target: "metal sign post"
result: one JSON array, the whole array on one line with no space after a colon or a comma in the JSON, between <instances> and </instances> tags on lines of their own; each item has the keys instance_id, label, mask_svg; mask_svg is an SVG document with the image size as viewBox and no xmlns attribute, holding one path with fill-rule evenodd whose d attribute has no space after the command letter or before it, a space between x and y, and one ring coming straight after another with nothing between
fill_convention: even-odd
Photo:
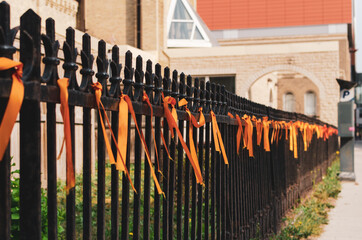
<instances>
[{"instance_id":1,"label":"metal sign post","mask_svg":"<svg viewBox=\"0 0 362 240\"><path fill-rule=\"evenodd\" d=\"M351 89L356 86L356 83L339 79L336 80L340 86L340 101L338 104L338 133L340 137L341 144L340 149L340 168L341 172L339 176L341 180L348 180L355 181L354 164L354 131L355 133L354 125L354 91Z\"/></svg>"}]
</instances>

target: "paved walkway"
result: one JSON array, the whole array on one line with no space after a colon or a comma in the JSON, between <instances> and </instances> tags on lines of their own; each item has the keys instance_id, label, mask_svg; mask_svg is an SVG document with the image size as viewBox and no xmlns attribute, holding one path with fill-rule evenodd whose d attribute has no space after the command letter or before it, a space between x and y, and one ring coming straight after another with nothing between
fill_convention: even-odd
<instances>
[{"instance_id":1,"label":"paved walkway","mask_svg":"<svg viewBox=\"0 0 362 240\"><path fill-rule=\"evenodd\" d=\"M324 232L318 240L362 240L362 142L356 142L355 149L355 168L356 182L342 182L342 190L336 203L336 207L330 211L329 216L329 224L324 227Z\"/></svg>"}]
</instances>

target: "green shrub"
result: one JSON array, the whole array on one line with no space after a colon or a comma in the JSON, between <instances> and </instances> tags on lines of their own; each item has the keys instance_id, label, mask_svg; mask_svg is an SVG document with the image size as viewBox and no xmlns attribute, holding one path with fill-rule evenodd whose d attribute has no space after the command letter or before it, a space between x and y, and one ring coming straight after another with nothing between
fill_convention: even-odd
<instances>
[{"instance_id":1,"label":"green shrub","mask_svg":"<svg viewBox=\"0 0 362 240\"><path fill-rule=\"evenodd\" d=\"M328 224L328 213L329 209L335 207L330 202L330 198L337 198L340 191L341 187L338 177L340 167L339 162L338 158L327 171L327 173L322 182L314 186L313 195L293 210L292 217L286 218L285 221L286 226L284 227L279 235L273 237L273 239L280 240L292 240L305 239L311 236L318 236L321 232L321 226L324 224Z\"/></svg>"}]
</instances>

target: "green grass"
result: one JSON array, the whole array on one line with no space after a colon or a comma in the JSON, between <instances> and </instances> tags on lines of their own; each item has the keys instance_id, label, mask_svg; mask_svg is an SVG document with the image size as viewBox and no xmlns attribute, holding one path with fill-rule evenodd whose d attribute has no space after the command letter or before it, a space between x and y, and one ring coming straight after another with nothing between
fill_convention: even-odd
<instances>
[{"instance_id":1,"label":"green grass","mask_svg":"<svg viewBox=\"0 0 362 240\"><path fill-rule=\"evenodd\" d=\"M12 172L11 182L12 200L11 207L12 205L11 214L12 222L11 229L12 239L19 239L20 228L19 227L19 169ZM57 192L57 196L58 234L58 239L66 239L66 200L65 181L58 181ZM76 197L75 204L75 210L76 216L75 220L76 234L76 239L82 239L83 225L83 181L82 174L76 174L76 181L75 192ZM108 162L106 165L106 173L105 184L106 188L105 195L105 227L106 239L110 239L111 235L111 167ZM92 176L92 235L96 237L97 225L97 170L94 176ZM41 202L42 238L47 239L48 226L47 221L47 193L46 189L41 189ZM133 211L132 213L134 194L130 188L129 208L130 212L128 219L129 227L129 234L132 235L133 223ZM143 191L141 191L140 225L143 226L143 202L144 200ZM119 212L119 216L122 216L121 211L122 211L121 184L122 174L120 174L120 194L119 199L120 203ZM150 201L152 206L154 199L154 185L151 180ZM134 166L132 163L130 170L131 176L134 176ZM153 208L150 209L151 221L151 227L153 222ZM141 166L142 175L143 177L144 165L143 162ZM153 226L150 229L150 234L153 234ZM143 188L143 182L144 178L141 178L141 185ZM121 218L119 231L121 232Z\"/></svg>"},{"instance_id":2,"label":"green grass","mask_svg":"<svg viewBox=\"0 0 362 240\"><path fill-rule=\"evenodd\" d=\"M314 186L313 193L298 206L293 210L289 217L284 219L284 227L279 235L272 237L272 239L279 240L290 240L305 239L312 236L318 236L322 231L323 224L328 224L328 213L330 209L334 207L333 200L337 198L340 191L341 187L338 177L340 166L339 159L338 157L328 169L326 175L320 183Z\"/></svg>"}]
</instances>

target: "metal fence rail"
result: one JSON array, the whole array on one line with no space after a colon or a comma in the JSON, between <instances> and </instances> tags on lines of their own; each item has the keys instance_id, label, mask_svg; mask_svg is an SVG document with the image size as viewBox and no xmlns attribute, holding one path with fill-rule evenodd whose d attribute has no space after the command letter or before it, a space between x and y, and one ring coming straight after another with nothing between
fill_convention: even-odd
<instances>
[{"instance_id":1,"label":"metal fence rail","mask_svg":"<svg viewBox=\"0 0 362 240\"><path fill-rule=\"evenodd\" d=\"M119 50L117 46L113 46L111 62L106 57L106 45L104 41L98 42L97 70L95 77L103 86L102 101L106 110L110 113L113 132L117 135L119 95L121 91L131 97L139 125L144 124L145 139L150 150L152 146L151 124L154 128L156 143L160 157L160 165L163 175L156 173L166 197L151 191L150 168L140 166L147 164L141 149L141 139L129 128L128 140L134 135L134 161L130 161L131 149L129 143L126 162L128 168L133 165L134 169L132 176L138 194L132 194L127 177L119 174L114 165L111 166L111 185L106 187L106 154L103 133L99 127L97 134L97 215L92 217L92 199L91 148L91 111L96 108L95 96L91 86L94 74L93 67L94 58L91 53L90 36L84 33L81 55L81 85L77 83L76 74L79 69L76 60L78 53L75 48L74 29L68 28L66 32L66 40L63 45L65 77L70 78L69 103L74 161L83 161L83 182L76 182L83 187L83 239L92 239L92 220L97 222L97 239L105 239L106 221L105 191L111 191L111 239L249 239L260 233L263 238L278 230L282 215L295 204L296 200L311 188L314 180L319 181L329 165L332 158L338 147L338 140L335 135L324 141L314 135L308 151L304 152L301 136L298 136L298 159L294 159L283 133L280 142L271 144L271 152L265 152L263 146L257 146L254 133L254 158L250 158L246 149L242 149L240 154L236 154L236 134L238 127L236 120L228 117L227 113L255 115L258 119L267 115L270 120L303 121L313 124L325 124L320 121L300 114L284 112L252 102L226 91L224 86L199 81L176 71L171 72L167 67L163 69L157 63L154 67L149 60L144 73L142 58L137 56L135 70L132 65L132 52L125 54L124 78L120 79L122 67L119 63ZM41 35L40 18L30 9L20 19L20 60L24 65L23 81L25 86L25 96L20 115L20 239L41 239L41 233L40 102L46 102L47 155L48 239L57 239L57 193L56 134L55 108L59 101L59 89L56 84L59 61L58 57L59 43L55 38L54 22L51 18L46 20L46 34ZM198 185L189 162L185 156L180 142L170 136L166 119L163 113L161 93L173 97L178 101L184 98L189 102L188 107L195 116L201 106L206 118L206 123L202 128L193 128L193 139L197 146L198 158L205 185ZM0 164L0 239L10 239L11 225L10 151L9 146ZM9 5L3 1L0 5L0 57L12 58L17 49L12 45L18 29L10 29ZM210 109L215 111L229 161L229 166L224 164L221 154L215 151L211 127ZM76 239L75 216L75 190L72 189L66 199L66 239ZM11 88L11 70L0 72L0 120L3 116ZM83 136L74 136L75 105L81 107L83 112ZM185 139L189 139L187 113L178 107L178 126ZM83 157L75 159L75 138L83 138ZM153 106L154 118L150 118L150 110L142 101L143 90L147 93ZM169 159L160 138L162 129L173 161ZM41 59L46 68L41 73ZM112 144L113 153L117 154L116 146ZM133 219L132 228L128 219ZM45 55L41 55L42 45Z\"/></svg>"}]
</instances>

